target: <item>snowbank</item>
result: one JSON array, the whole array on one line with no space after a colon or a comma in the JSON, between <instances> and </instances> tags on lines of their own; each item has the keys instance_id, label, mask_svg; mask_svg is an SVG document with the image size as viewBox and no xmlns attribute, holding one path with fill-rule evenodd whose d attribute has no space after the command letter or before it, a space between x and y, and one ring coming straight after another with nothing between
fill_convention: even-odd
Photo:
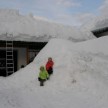
<instances>
[{"instance_id":1,"label":"snowbank","mask_svg":"<svg viewBox=\"0 0 108 108\"><path fill-rule=\"evenodd\" d=\"M84 42L74 43L72 41L60 39L53 39L49 41L47 45L43 48L31 64L30 64L9 77L5 78L1 77L0 80L0 104L1 108L34 108L32 107L41 108L74 108L107 108L108 106L108 85L107 87L108 81L108 49L107 45L108 41L108 36L104 37L87 41ZM44 87L40 87L37 78L38 78L39 68L41 65L45 65L46 62L48 57L52 57L54 61L55 65L54 66L54 74L51 76L50 80L46 82Z\"/></svg>"}]
</instances>

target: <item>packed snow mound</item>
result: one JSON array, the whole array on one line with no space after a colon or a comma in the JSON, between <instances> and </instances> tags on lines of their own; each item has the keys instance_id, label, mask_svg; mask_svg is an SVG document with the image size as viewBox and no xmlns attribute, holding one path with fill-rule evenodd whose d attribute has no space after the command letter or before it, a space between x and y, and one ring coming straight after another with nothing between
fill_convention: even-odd
<instances>
[{"instance_id":1,"label":"packed snow mound","mask_svg":"<svg viewBox=\"0 0 108 108\"><path fill-rule=\"evenodd\" d=\"M36 58L37 59L38 57L41 58L45 56L45 58L49 57L53 55L60 55L60 56L65 53L68 53L67 50L70 52L74 50L75 51L79 51L77 52L82 51L86 52L99 53L97 52L101 53L108 54L108 50L106 49L108 49L107 45L108 41L108 37L107 36L103 36L105 37L102 37L86 41L77 43L74 43L68 40L60 39L54 39L50 40L46 46L42 50L38 55Z\"/></svg>"},{"instance_id":2,"label":"packed snow mound","mask_svg":"<svg viewBox=\"0 0 108 108\"><path fill-rule=\"evenodd\" d=\"M77 74L75 73L86 71L90 71L90 75L91 73L91 71L95 71L95 67L96 68L100 69L97 71L101 73L101 70L104 73L101 68L102 67L98 67L98 62L100 62L101 60L97 62L98 61L94 62L96 58L97 59L102 59L102 65L104 64L106 68L104 69L108 69L106 64L108 64L108 49L107 45L108 41L108 37L102 37L102 38L86 41L85 42L73 43L71 41L65 40L59 39L61 40L55 39L51 40L39 54L36 58L35 57L34 63L37 63L39 66L44 65L47 60L48 57L52 57L54 59L55 63L56 72L57 70L58 72L57 68L61 70L61 75L63 72L63 76L61 77L65 76L64 74L68 74L68 77L70 77L73 75L70 75L71 72ZM69 80L70 78L66 78L65 81L69 82ZM60 84L63 86L66 84L64 83ZM104 60L105 63L103 63ZM91 69L94 68L94 70ZM108 70L104 71L107 72L107 71ZM96 67L94 66L97 65Z\"/></svg>"},{"instance_id":3,"label":"packed snow mound","mask_svg":"<svg viewBox=\"0 0 108 108\"><path fill-rule=\"evenodd\" d=\"M106 45L108 42L108 37L103 37L97 39L86 41L87 42L74 43L68 40L58 39L53 39L49 41L47 45L43 48L31 64L30 64L23 69L20 70L11 76L7 78L0 78L0 105L4 108L30 108L35 107L42 108L46 107L47 108L66 108L66 107L70 108L74 107L75 108L107 108L108 106L108 101L107 103L108 97L108 85L107 87L108 81L108 48ZM40 88L38 80L39 68L41 65L45 65L46 62L48 57L52 57L54 61L54 73L50 78L50 80L46 81L45 86Z\"/></svg>"},{"instance_id":4,"label":"packed snow mound","mask_svg":"<svg viewBox=\"0 0 108 108\"><path fill-rule=\"evenodd\" d=\"M74 27L67 26L60 24L44 21L36 19L31 14L26 16L22 15L21 16L17 10L7 9L0 9L0 39L2 40L6 39L6 34L7 32L9 37L9 34L13 34L14 38L14 40L29 41L47 41L52 38L62 38L71 40L76 42L78 41L82 41L94 38L94 35L89 32L88 33L82 32L78 29Z\"/></svg>"},{"instance_id":5,"label":"packed snow mound","mask_svg":"<svg viewBox=\"0 0 108 108\"><path fill-rule=\"evenodd\" d=\"M48 57L52 57L54 59L55 65L54 69L57 70L55 71L61 70L63 74L60 73L60 75L66 76L64 74L66 74L69 76L63 81L68 81L65 83L60 84L64 87L65 84L67 86L69 82L69 80L71 76L69 72L71 72L71 71L75 73L76 71L73 69L77 69L78 73L79 72L84 70L89 71L88 69L84 69L89 67L90 64L92 68L96 68L94 67L96 62L98 64L97 60L95 63L94 61L99 58L100 59L99 63L102 59L102 65L105 65L107 68L108 54L108 49L107 45L108 41L108 37L106 36L107 37L103 37L96 39L83 42L75 43L74 43L68 40L60 39L53 39L48 42L48 43L40 52L36 57L33 62L33 63L30 64L23 69L20 70L11 76L12 77L7 78L8 82L12 82L11 85L13 86L20 87L26 85L27 85L32 82L32 81L37 79L39 70L39 68L41 65L45 65L46 61L47 61ZM101 70L100 67L99 68L97 64L98 69ZM58 75L56 76L55 74L56 78L54 79L56 79ZM57 80L55 81L60 82L62 81L57 81ZM104 70L107 69L106 67ZM22 83L18 82L21 81ZM103 63L104 60L105 63ZM56 71L55 73L57 74ZM84 64L84 68L83 66ZM13 80L14 78L14 82ZM5 87L5 84L4 85Z\"/></svg>"},{"instance_id":6,"label":"packed snow mound","mask_svg":"<svg viewBox=\"0 0 108 108\"><path fill-rule=\"evenodd\" d=\"M93 39L88 41L77 43L74 48L76 48L78 50L82 49L83 51L95 53L103 53L107 55L108 53L107 46L108 42L107 44L108 40L108 36L103 36L105 37L101 37L97 39Z\"/></svg>"}]
</instances>

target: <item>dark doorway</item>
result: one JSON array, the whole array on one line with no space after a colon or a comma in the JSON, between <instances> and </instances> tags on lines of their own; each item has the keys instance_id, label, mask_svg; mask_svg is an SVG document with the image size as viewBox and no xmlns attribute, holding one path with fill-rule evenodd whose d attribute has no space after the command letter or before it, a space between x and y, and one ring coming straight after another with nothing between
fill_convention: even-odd
<instances>
[{"instance_id":1,"label":"dark doorway","mask_svg":"<svg viewBox=\"0 0 108 108\"><path fill-rule=\"evenodd\" d=\"M0 49L0 76L6 76L6 50ZM17 59L18 55L17 50L15 50L13 51L14 61L14 72L18 71L17 70Z\"/></svg>"}]
</instances>

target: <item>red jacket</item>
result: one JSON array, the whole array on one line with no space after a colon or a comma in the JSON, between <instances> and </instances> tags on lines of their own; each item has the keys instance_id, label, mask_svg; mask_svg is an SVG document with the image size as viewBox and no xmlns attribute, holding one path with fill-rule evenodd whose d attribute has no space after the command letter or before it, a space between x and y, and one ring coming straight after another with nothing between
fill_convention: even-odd
<instances>
[{"instance_id":1,"label":"red jacket","mask_svg":"<svg viewBox=\"0 0 108 108\"><path fill-rule=\"evenodd\" d=\"M46 64L46 70L49 70L49 68L53 68L54 62L52 61L48 61Z\"/></svg>"}]
</instances>

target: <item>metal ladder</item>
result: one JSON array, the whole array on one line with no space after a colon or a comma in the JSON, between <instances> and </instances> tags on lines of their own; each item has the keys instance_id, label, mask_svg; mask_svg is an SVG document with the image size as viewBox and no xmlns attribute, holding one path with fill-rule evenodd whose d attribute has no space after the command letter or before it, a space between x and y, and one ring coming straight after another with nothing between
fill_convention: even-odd
<instances>
[{"instance_id":1,"label":"metal ladder","mask_svg":"<svg viewBox=\"0 0 108 108\"><path fill-rule=\"evenodd\" d=\"M6 76L8 76L14 73L14 63L13 50L13 35L11 34L9 34L9 37L7 34L6 45Z\"/></svg>"}]
</instances>

